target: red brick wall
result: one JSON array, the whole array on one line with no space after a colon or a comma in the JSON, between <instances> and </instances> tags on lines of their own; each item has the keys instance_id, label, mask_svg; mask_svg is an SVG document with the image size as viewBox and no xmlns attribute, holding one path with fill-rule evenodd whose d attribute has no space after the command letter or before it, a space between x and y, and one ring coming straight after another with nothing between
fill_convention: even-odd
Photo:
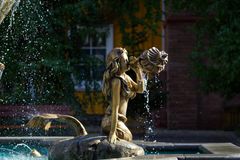
<instances>
[{"instance_id":1,"label":"red brick wall","mask_svg":"<svg viewBox=\"0 0 240 160\"><path fill-rule=\"evenodd\" d=\"M191 75L190 54L194 47L195 42L195 38L192 30L192 26L196 19L196 18L189 16L183 15L185 16L173 17L168 17L166 27L166 50L169 55L169 59L167 71L168 76L167 81L167 88L169 92L168 98L167 111L167 125L169 129L221 129L222 125L222 113L223 115L221 99L215 95L205 95L199 92L198 81Z\"/></svg>"},{"instance_id":2,"label":"red brick wall","mask_svg":"<svg viewBox=\"0 0 240 160\"><path fill-rule=\"evenodd\" d=\"M221 97L215 94L209 94L207 95L201 96L200 100L199 115L199 129L224 129L223 126L223 117L224 113L223 106L223 101Z\"/></svg>"}]
</instances>

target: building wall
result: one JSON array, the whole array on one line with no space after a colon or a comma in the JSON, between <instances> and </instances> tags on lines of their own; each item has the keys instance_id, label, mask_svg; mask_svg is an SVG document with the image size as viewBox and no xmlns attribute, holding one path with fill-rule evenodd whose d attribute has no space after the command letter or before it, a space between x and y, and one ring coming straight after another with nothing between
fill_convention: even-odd
<instances>
[{"instance_id":1,"label":"building wall","mask_svg":"<svg viewBox=\"0 0 240 160\"><path fill-rule=\"evenodd\" d=\"M156 35L153 33L149 31L147 34L148 34L148 38L147 41L146 41L140 45L141 50L143 51L150 48L154 46L158 48L158 49L162 49L161 40L161 36L157 35ZM126 45L125 47L122 42L122 33L120 31L120 27L119 22L114 22L114 47L124 47L128 49ZM161 33L162 25L159 21L159 26L160 26L158 30L158 33ZM141 28L143 27L139 27L139 30L143 29ZM131 31L131 29L129 29L129 34Z\"/></svg>"},{"instance_id":2,"label":"building wall","mask_svg":"<svg viewBox=\"0 0 240 160\"><path fill-rule=\"evenodd\" d=\"M140 44L139 48L143 51L150 48L154 46L158 48L158 49L162 49L162 44L161 39L162 39L160 35L155 35L157 34L150 31L148 31L147 34L148 37L146 41ZM128 48L128 47L123 45L122 40L122 34L120 30L120 24L118 20L116 20L113 22L114 34L114 39L113 37L114 43L114 47L125 47L127 50ZM146 12L146 10L143 4L141 2L139 11L136 15L136 17L141 18L143 18ZM158 27L157 32L161 34L162 30L162 23L160 19L158 23L159 29ZM137 31L142 31L143 29L143 27L141 26L136 27ZM131 28L125 28L126 31L130 33L131 33Z\"/></svg>"},{"instance_id":3,"label":"building wall","mask_svg":"<svg viewBox=\"0 0 240 160\"><path fill-rule=\"evenodd\" d=\"M180 15L176 16L169 16L167 20L166 27L166 49L169 56L169 60L167 72L168 77L167 80L167 88L169 92L168 98L167 111L167 120L169 129L221 129L223 116L222 101L220 97L214 94L207 95L200 92L197 79L194 78L191 74L190 54L194 48L195 40L194 34L191 28L195 22L196 18L189 15Z\"/></svg>"}]
</instances>

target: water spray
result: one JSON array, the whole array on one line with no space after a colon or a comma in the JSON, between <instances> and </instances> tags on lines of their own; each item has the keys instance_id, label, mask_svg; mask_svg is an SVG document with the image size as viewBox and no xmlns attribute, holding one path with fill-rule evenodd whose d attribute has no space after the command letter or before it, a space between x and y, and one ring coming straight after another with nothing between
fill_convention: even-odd
<instances>
[{"instance_id":1,"label":"water spray","mask_svg":"<svg viewBox=\"0 0 240 160\"><path fill-rule=\"evenodd\" d=\"M28 149L30 151L29 154L34 157L42 157L42 156L36 149L32 149L27 145L24 143L19 143L21 144L17 144L13 149L14 150L18 148L19 147L24 147Z\"/></svg>"},{"instance_id":2,"label":"water spray","mask_svg":"<svg viewBox=\"0 0 240 160\"><path fill-rule=\"evenodd\" d=\"M146 117L146 121L144 123L146 127L147 130L146 131L145 139L148 140L151 133L152 134L153 133L154 123L153 125L152 115L150 110L149 99L149 91L147 87L148 79L153 80L157 83L156 76L157 75L162 71L164 70L166 65L167 65L168 59L168 54L164 51L160 51L155 47L153 47L149 49L144 51L137 59L136 57L136 61L129 63L139 63L139 64L146 76L144 76L144 96L146 100L144 104L144 108L146 109L147 113Z\"/></svg>"}]
</instances>

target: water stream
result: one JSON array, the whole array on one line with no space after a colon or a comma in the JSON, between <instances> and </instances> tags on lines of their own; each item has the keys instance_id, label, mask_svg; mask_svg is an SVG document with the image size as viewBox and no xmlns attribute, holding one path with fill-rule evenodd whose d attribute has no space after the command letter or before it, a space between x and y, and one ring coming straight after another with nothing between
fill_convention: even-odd
<instances>
[{"instance_id":1,"label":"water stream","mask_svg":"<svg viewBox=\"0 0 240 160\"><path fill-rule=\"evenodd\" d=\"M35 157L31 155L32 151L33 151L33 147L28 145L24 143L20 143L15 145L11 144L5 144L1 145L0 150L0 159L3 160L48 160L46 148L38 146L36 146L40 152L44 153L44 155L40 157Z\"/></svg>"},{"instance_id":2,"label":"water stream","mask_svg":"<svg viewBox=\"0 0 240 160\"><path fill-rule=\"evenodd\" d=\"M148 86L148 79L146 75L144 77L144 99L145 97L144 107L146 111L144 116L145 116L144 124L145 126L146 131L145 132L144 139L147 140L149 139L149 136L152 132L153 134L154 123L153 125L152 115L150 111L149 98L149 90L147 84Z\"/></svg>"},{"instance_id":3,"label":"water stream","mask_svg":"<svg viewBox=\"0 0 240 160\"><path fill-rule=\"evenodd\" d=\"M152 79L147 80L146 78L146 84L147 84L144 91L144 100L145 98L144 104L144 108L146 112L144 114L145 119L144 123L145 127L145 134L144 139L147 140L151 140L150 136L156 131L156 125L159 125L158 122L159 124L158 120L161 119L159 114L156 111L156 109L167 107L165 105L165 99L164 86L164 82L159 79L159 75L155 75ZM155 97L157 96L158 98Z\"/></svg>"},{"instance_id":4,"label":"water stream","mask_svg":"<svg viewBox=\"0 0 240 160\"><path fill-rule=\"evenodd\" d=\"M30 153L32 150L29 146L24 143L19 143L21 144L17 144L17 145L13 147L13 150L15 150L19 147L23 147L28 149Z\"/></svg>"}]
</instances>

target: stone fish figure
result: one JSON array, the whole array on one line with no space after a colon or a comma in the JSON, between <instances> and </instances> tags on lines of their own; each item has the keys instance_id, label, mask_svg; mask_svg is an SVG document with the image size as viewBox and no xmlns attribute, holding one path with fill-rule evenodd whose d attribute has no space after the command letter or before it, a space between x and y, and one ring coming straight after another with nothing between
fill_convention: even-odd
<instances>
[{"instance_id":1,"label":"stone fish figure","mask_svg":"<svg viewBox=\"0 0 240 160\"><path fill-rule=\"evenodd\" d=\"M138 58L138 60L143 71L144 72L148 75L149 78L152 78L154 74L158 74L159 73L163 70L165 69L165 65L167 64L168 60L168 55L167 53L163 51L159 51L156 47L153 47L149 49L144 51Z\"/></svg>"}]
</instances>

